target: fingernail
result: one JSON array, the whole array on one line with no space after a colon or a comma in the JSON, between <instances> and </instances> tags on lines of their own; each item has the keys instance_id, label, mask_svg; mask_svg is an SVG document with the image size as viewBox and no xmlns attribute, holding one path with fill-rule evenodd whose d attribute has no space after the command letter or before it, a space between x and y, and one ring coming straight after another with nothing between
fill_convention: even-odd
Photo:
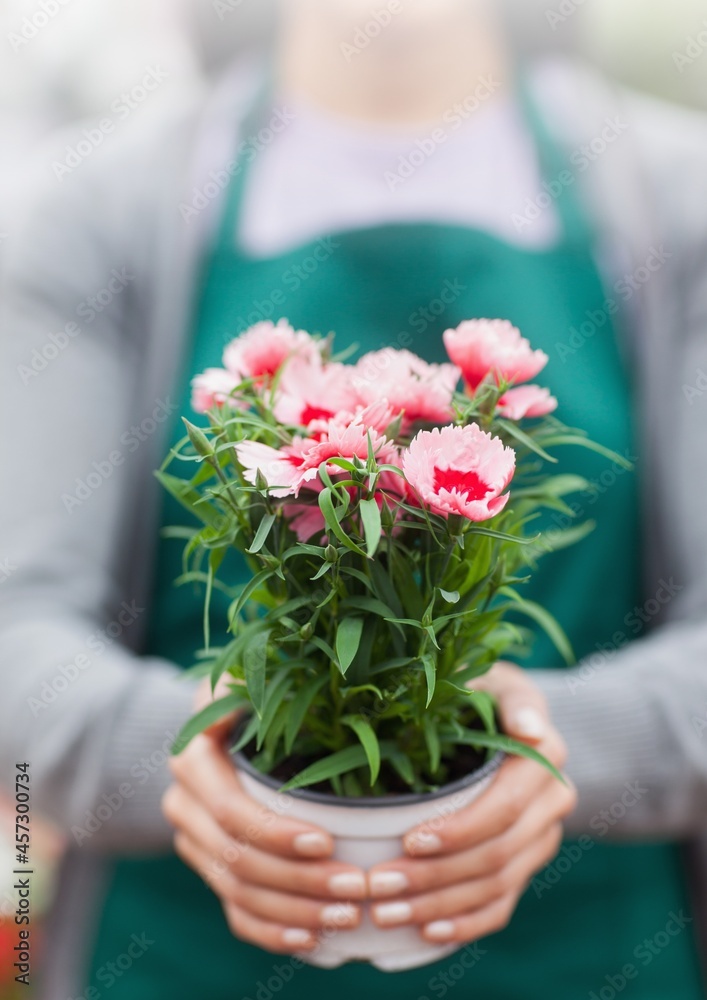
<instances>
[{"instance_id":1,"label":"fingernail","mask_svg":"<svg viewBox=\"0 0 707 1000\"><path fill-rule=\"evenodd\" d=\"M288 928L283 931L282 937L285 945L295 947L304 947L311 943L312 937L310 932L304 929L292 928Z\"/></svg>"},{"instance_id":2,"label":"fingernail","mask_svg":"<svg viewBox=\"0 0 707 1000\"><path fill-rule=\"evenodd\" d=\"M393 925L403 923L410 920L412 916L412 907L408 902L398 902L378 905L374 909L376 919L379 923L387 925Z\"/></svg>"},{"instance_id":3,"label":"fingernail","mask_svg":"<svg viewBox=\"0 0 707 1000\"><path fill-rule=\"evenodd\" d=\"M545 722L539 711L532 707L527 706L518 710L513 717L513 729L516 734L531 739L539 739L545 734L546 728Z\"/></svg>"},{"instance_id":4,"label":"fingernail","mask_svg":"<svg viewBox=\"0 0 707 1000\"><path fill-rule=\"evenodd\" d=\"M438 852L442 847L442 843L440 838L436 834L424 831L418 831L409 835L405 839L405 846L408 851L413 854L433 854Z\"/></svg>"},{"instance_id":5,"label":"fingernail","mask_svg":"<svg viewBox=\"0 0 707 1000\"><path fill-rule=\"evenodd\" d=\"M455 925L450 921L441 920L427 924L424 928L424 932L426 936L440 942L448 941L453 939L455 934Z\"/></svg>"},{"instance_id":6,"label":"fingernail","mask_svg":"<svg viewBox=\"0 0 707 1000\"><path fill-rule=\"evenodd\" d=\"M315 832L307 832L297 835L294 839L294 847L297 853L310 857L318 857L329 853L329 844L327 839L323 834Z\"/></svg>"},{"instance_id":7,"label":"fingernail","mask_svg":"<svg viewBox=\"0 0 707 1000\"><path fill-rule=\"evenodd\" d=\"M343 872L333 875L329 880L328 885L332 894L344 898L354 897L359 898L363 898L366 894L366 880L363 872Z\"/></svg>"},{"instance_id":8,"label":"fingernail","mask_svg":"<svg viewBox=\"0 0 707 1000\"><path fill-rule=\"evenodd\" d=\"M326 906L322 909L320 916L321 922L326 925L334 925L341 927L348 926L357 922L359 914L358 908L352 904L339 903Z\"/></svg>"},{"instance_id":9,"label":"fingernail","mask_svg":"<svg viewBox=\"0 0 707 1000\"><path fill-rule=\"evenodd\" d=\"M369 882L371 895L375 897L390 896L409 889L409 881L407 877L403 872L396 871L373 872L369 877Z\"/></svg>"}]
</instances>

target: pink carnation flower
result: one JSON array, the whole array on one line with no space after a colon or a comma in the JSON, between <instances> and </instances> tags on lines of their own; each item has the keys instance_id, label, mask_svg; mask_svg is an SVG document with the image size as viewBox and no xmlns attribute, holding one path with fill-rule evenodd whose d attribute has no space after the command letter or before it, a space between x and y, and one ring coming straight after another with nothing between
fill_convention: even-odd
<instances>
[{"instance_id":1,"label":"pink carnation flower","mask_svg":"<svg viewBox=\"0 0 707 1000\"><path fill-rule=\"evenodd\" d=\"M338 363L323 363L320 358L313 360L298 356L291 359L284 370L277 388L273 411L278 421L285 424L307 427L314 421L326 421L339 415L355 413L361 401L353 385L352 375L353 367Z\"/></svg>"},{"instance_id":2,"label":"pink carnation flower","mask_svg":"<svg viewBox=\"0 0 707 1000\"><path fill-rule=\"evenodd\" d=\"M504 493L515 472L515 454L512 449L504 446L501 440L483 431L475 423L464 427L448 427L420 432L413 440L403 458L403 470L408 482L418 493L422 501L434 511L443 515L460 514L473 521L484 521L498 514L506 505L510 495Z\"/></svg>"},{"instance_id":3,"label":"pink carnation flower","mask_svg":"<svg viewBox=\"0 0 707 1000\"><path fill-rule=\"evenodd\" d=\"M535 385L528 385L510 389L503 395L499 401L497 409L499 414L512 420L517 421L526 418L538 418L554 412L558 405L557 399L551 395L549 390Z\"/></svg>"},{"instance_id":4,"label":"pink carnation flower","mask_svg":"<svg viewBox=\"0 0 707 1000\"><path fill-rule=\"evenodd\" d=\"M352 420L340 421L337 417L321 424L315 438L296 437L291 444L279 450L258 442L243 441L235 447L248 482L255 484L258 470L265 479L274 497L298 496L300 490L304 485L317 479L319 466L335 457L367 461L369 434L374 454L380 463L394 463L399 457L394 445L368 423L368 410L362 410ZM335 464L329 469L334 475L341 471ZM378 414L378 406L373 413Z\"/></svg>"},{"instance_id":5,"label":"pink carnation flower","mask_svg":"<svg viewBox=\"0 0 707 1000\"><path fill-rule=\"evenodd\" d=\"M384 397L395 414L404 413L406 425L421 421L433 423L446 423L452 418L452 397L461 376L459 368L451 364L429 364L409 351L387 348L366 354L355 365L354 384L362 399L368 403Z\"/></svg>"},{"instance_id":6,"label":"pink carnation flower","mask_svg":"<svg viewBox=\"0 0 707 1000\"><path fill-rule=\"evenodd\" d=\"M466 384L473 391L490 376L498 385L502 380L509 383L524 382L536 377L549 361L548 356L542 351L532 349L527 339L522 337L519 330L508 321L481 319L462 322L455 330L447 330L443 335L447 352L452 361L460 367Z\"/></svg>"},{"instance_id":7,"label":"pink carnation flower","mask_svg":"<svg viewBox=\"0 0 707 1000\"><path fill-rule=\"evenodd\" d=\"M276 325L269 321L260 322L235 339L225 348L223 359L225 367L241 378L257 378L274 375L288 358L296 356L303 358L312 363L319 360L321 356L319 344L305 331L295 331L286 320L282 319Z\"/></svg>"},{"instance_id":8,"label":"pink carnation flower","mask_svg":"<svg viewBox=\"0 0 707 1000\"><path fill-rule=\"evenodd\" d=\"M232 373L220 368L209 368L192 380L192 390L191 405L196 413L205 413L217 406L223 405L233 391L240 384L241 379Z\"/></svg>"}]
</instances>

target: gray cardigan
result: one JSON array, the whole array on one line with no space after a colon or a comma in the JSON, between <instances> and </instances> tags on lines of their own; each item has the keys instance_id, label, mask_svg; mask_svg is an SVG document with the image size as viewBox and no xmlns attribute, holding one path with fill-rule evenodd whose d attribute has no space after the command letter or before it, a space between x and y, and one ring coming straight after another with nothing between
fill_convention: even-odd
<instances>
[{"instance_id":1,"label":"gray cardigan","mask_svg":"<svg viewBox=\"0 0 707 1000\"><path fill-rule=\"evenodd\" d=\"M192 689L169 663L141 655L148 605L159 492L151 473L161 460L193 303L198 266L222 200L208 184L211 171L223 171L256 77L246 70L215 92L157 117L142 116L38 194L20 236L6 247L1 304L0 417L4 482L0 531L0 774L11 789L16 761L30 761L34 808L66 830L70 844L50 942L48 996L65 996L76 988L83 913L111 854L169 848L169 832L158 803L168 782L164 750L190 711ZM648 636L631 642L633 618L610 649L567 672L535 672L570 748L569 772L579 788L579 806L567 824L569 833L601 838L693 840L707 832L707 240L707 122L699 116L612 88L578 66L555 61L532 71L534 95L574 164L579 189L599 227L608 292L624 312L639 407L645 550L644 605L637 613L651 624ZM560 355L579 350L598 322L591 321L556 347ZM619 117L621 135L603 151L590 144ZM199 212L183 213L200 191Z\"/></svg>"}]
</instances>

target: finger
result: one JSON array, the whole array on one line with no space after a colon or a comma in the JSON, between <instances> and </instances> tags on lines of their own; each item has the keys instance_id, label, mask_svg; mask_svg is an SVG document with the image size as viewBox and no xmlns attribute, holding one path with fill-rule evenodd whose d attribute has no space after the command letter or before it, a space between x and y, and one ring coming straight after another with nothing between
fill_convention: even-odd
<instances>
[{"instance_id":1,"label":"finger","mask_svg":"<svg viewBox=\"0 0 707 1000\"><path fill-rule=\"evenodd\" d=\"M227 901L223 907L230 930L238 938L276 954L294 954L316 948L318 943L315 933L303 928L290 928L278 923L272 923L259 919L241 908L236 904Z\"/></svg>"},{"instance_id":2,"label":"finger","mask_svg":"<svg viewBox=\"0 0 707 1000\"><path fill-rule=\"evenodd\" d=\"M427 925L420 929L421 937L434 944L469 943L499 932L508 926L518 903L518 897L512 893L491 902L488 906L453 920L441 920Z\"/></svg>"},{"instance_id":3,"label":"finger","mask_svg":"<svg viewBox=\"0 0 707 1000\"><path fill-rule=\"evenodd\" d=\"M422 936L427 940L436 944L451 943L466 943L502 930L509 924L522 892L514 889L488 904L488 906L457 916L438 919L424 925L421 929ZM557 851L551 839L548 850L548 858L531 870L530 875L546 864ZM556 841L559 847L561 834L557 832Z\"/></svg>"},{"instance_id":4,"label":"finger","mask_svg":"<svg viewBox=\"0 0 707 1000\"><path fill-rule=\"evenodd\" d=\"M368 884L371 897L376 898L423 893L465 880L480 878L502 869L530 843L543 834L549 826L563 818L574 808L576 797L573 789L554 781L545 793L532 802L517 823L499 836L456 853L427 858L403 858L371 869L368 874Z\"/></svg>"},{"instance_id":5,"label":"finger","mask_svg":"<svg viewBox=\"0 0 707 1000\"><path fill-rule=\"evenodd\" d=\"M179 756L172 758L170 765L173 774L203 805L225 831L240 842L257 844L264 851L285 856L306 857L329 857L333 850L333 840L327 832L317 827L282 815L256 802L245 793L238 778L236 769L230 757L219 742L207 734L199 734Z\"/></svg>"},{"instance_id":6,"label":"finger","mask_svg":"<svg viewBox=\"0 0 707 1000\"><path fill-rule=\"evenodd\" d=\"M274 890L239 880L234 901L248 911L265 920L316 930L332 929L345 930L354 928L361 922L361 908L352 902L318 900Z\"/></svg>"},{"instance_id":7,"label":"finger","mask_svg":"<svg viewBox=\"0 0 707 1000\"><path fill-rule=\"evenodd\" d=\"M510 757L504 761L489 788L475 801L468 806L448 816L439 816L412 830L403 838L406 854L414 857L457 852L501 835L518 821L530 804L539 797L550 783L558 781L541 764L518 757ZM561 766L564 759L564 744L552 728L549 737L537 748L556 766Z\"/></svg>"},{"instance_id":8,"label":"finger","mask_svg":"<svg viewBox=\"0 0 707 1000\"><path fill-rule=\"evenodd\" d=\"M498 662L488 674L471 682L469 686L478 690L485 690L496 696L498 703L498 711L503 732L512 737L536 744L546 736L551 724L547 703L543 694L521 669L511 664Z\"/></svg>"},{"instance_id":9,"label":"finger","mask_svg":"<svg viewBox=\"0 0 707 1000\"><path fill-rule=\"evenodd\" d=\"M325 900L315 900L269 889L246 882L236 876L228 867L221 864L186 835L179 832L175 838L175 849L180 858L188 864L224 902L233 903L264 921L303 929L316 930L331 929L344 930L357 926L361 916L360 908L349 902L332 902Z\"/></svg>"},{"instance_id":10,"label":"finger","mask_svg":"<svg viewBox=\"0 0 707 1000\"><path fill-rule=\"evenodd\" d=\"M314 897L351 900L364 898L367 891L366 879L363 871L339 862L291 860L263 852L251 842L239 842L227 834L200 803L180 785L174 785L164 796L163 809L169 821L203 849L213 860L213 866L227 868L239 877L252 883L276 889L285 888L294 894Z\"/></svg>"},{"instance_id":11,"label":"finger","mask_svg":"<svg viewBox=\"0 0 707 1000\"><path fill-rule=\"evenodd\" d=\"M521 894L530 876L547 862L556 852L559 846L561 835L559 824L555 824L515 858L503 869L485 877L468 881L462 881L439 890L408 898L377 904L371 908L371 915L375 923L382 927L400 926L414 924L423 926L440 921L454 922L455 917L480 909L512 893Z\"/></svg>"}]
</instances>

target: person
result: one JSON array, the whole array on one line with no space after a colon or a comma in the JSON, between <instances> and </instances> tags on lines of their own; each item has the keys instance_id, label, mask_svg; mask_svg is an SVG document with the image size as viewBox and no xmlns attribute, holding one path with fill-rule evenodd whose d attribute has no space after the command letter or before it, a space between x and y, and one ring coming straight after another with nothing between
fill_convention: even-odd
<instances>
[{"instance_id":1,"label":"person","mask_svg":"<svg viewBox=\"0 0 707 1000\"><path fill-rule=\"evenodd\" d=\"M707 787L702 718L707 704L704 475L707 285L707 131L702 119L614 89L574 63L515 66L490 6L479 0L413 0L382 15L363 0L303 0L283 5L275 65L240 66L209 98L106 147L38 202L3 277L3 467L21 472L5 491L2 532L8 567L0 610L0 753L5 781L19 758L31 762L34 807L56 821L71 837L48 935L44 995L148 998L355 995L443 996L458 984L478 998L585 997L630 988L644 1000L699 998L698 950L679 844L703 832ZM485 682L499 697L504 726L564 766L572 783L561 785L532 763L512 758L479 802L431 827L409 831L403 857L366 874L331 860L331 839L312 826L260 812L241 790L220 728L209 731L166 768L169 746L204 691L177 679L200 645L201 596L171 585L180 568L179 545L158 530L181 519L151 479L188 409L189 378L218 361L225 342L256 321L283 317L313 332L335 329L342 344L403 346L439 361L443 329L480 315L507 317L551 357L546 376L564 419L631 460L636 474L574 450L561 465L592 481L573 513L597 522L593 535L577 546L543 557L526 592L555 613L572 640L580 662L566 671L542 638L519 666L498 664ZM363 964L319 970L298 959L336 912L340 934L357 921L365 897L381 927L416 924L425 939L459 946L450 959L389 976ZM180 860L167 853L173 826ZM570 841L558 843L563 818Z\"/></svg>"}]
</instances>

